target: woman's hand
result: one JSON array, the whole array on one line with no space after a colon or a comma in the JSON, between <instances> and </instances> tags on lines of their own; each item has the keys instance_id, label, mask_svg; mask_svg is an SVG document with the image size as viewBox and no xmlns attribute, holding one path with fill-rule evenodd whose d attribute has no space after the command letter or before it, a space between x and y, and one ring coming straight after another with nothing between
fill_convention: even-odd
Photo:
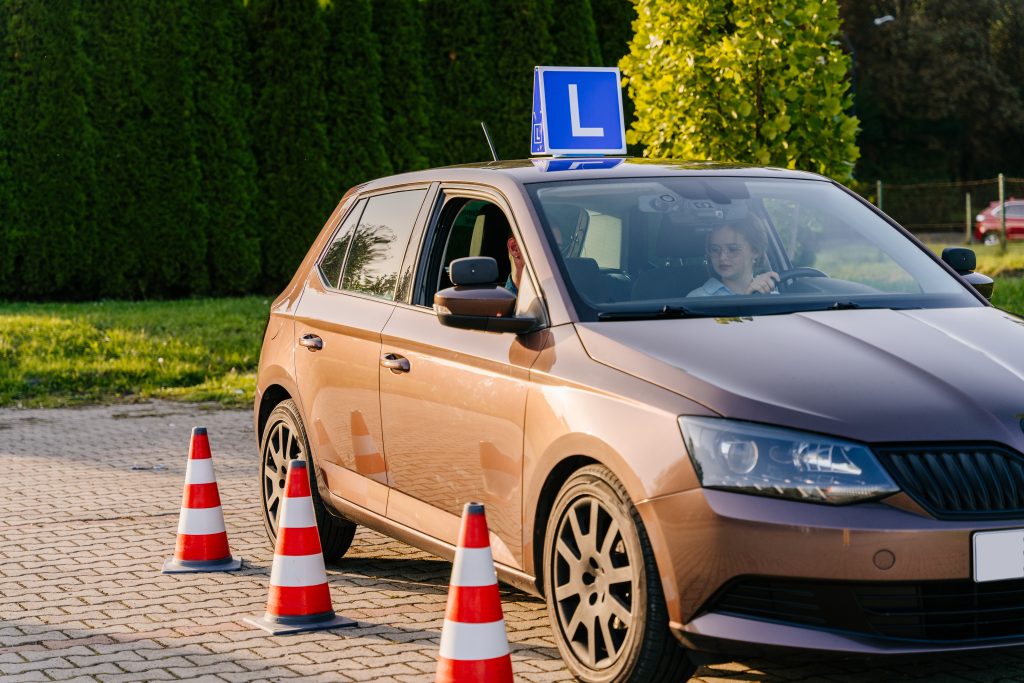
<instances>
[{"instance_id":1,"label":"woman's hand","mask_svg":"<svg viewBox=\"0 0 1024 683\"><path fill-rule=\"evenodd\" d=\"M762 273L753 278L745 293L750 294L760 293L767 294L775 290L776 285L780 279L778 274L772 270L768 272Z\"/></svg>"}]
</instances>

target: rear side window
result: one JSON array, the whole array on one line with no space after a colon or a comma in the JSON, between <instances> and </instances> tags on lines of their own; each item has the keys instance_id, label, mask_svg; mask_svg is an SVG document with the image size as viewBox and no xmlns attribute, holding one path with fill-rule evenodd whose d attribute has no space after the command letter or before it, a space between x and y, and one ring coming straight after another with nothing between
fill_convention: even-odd
<instances>
[{"instance_id":1,"label":"rear side window","mask_svg":"<svg viewBox=\"0 0 1024 683\"><path fill-rule=\"evenodd\" d=\"M363 293L394 301L399 272L406 248L427 190L418 189L389 193L369 198L351 237L344 269L342 289Z\"/></svg>"},{"instance_id":2,"label":"rear side window","mask_svg":"<svg viewBox=\"0 0 1024 683\"><path fill-rule=\"evenodd\" d=\"M344 265L345 258L352 235L367 201L362 199L348 215L321 259L318 267L322 276L329 286L335 288L339 287L340 276Z\"/></svg>"}]
</instances>

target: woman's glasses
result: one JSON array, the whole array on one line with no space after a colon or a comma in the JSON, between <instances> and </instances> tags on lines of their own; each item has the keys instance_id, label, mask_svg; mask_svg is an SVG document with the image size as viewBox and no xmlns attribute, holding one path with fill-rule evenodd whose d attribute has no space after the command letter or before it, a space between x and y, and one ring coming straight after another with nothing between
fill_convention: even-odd
<instances>
[{"instance_id":1,"label":"woman's glasses","mask_svg":"<svg viewBox=\"0 0 1024 683\"><path fill-rule=\"evenodd\" d=\"M718 245L710 245L708 249L709 255L713 258L721 258L722 254L724 253L733 258L737 257L742 253L743 249L741 245L737 244L729 244L724 246Z\"/></svg>"}]
</instances>

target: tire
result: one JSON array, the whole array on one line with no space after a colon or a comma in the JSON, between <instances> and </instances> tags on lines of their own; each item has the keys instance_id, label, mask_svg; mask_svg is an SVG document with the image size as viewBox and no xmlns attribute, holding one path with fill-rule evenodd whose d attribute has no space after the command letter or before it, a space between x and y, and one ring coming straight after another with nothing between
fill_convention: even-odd
<instances>
[{"instance_id":1,"label":"tire","mask_svg":"<svg viewBox=\"0 0 1024 683\"><path fill-rule=\"evenodd\" d=\"M287 461L299 459L306 460L310 480L311 494L324 559L328 562L340 559L351 545L357 525L329 512L320 496L316 480L315 467L308 456L310 450L306 431L294 400L288 399L277 405L268 417L260 442L260 465L259 480L261 507L266 531L272 546L276 544L277 527L282 506Z\"/></svg>"},{"instance_id":2,"label":"tire","mask_svg":"<svg viewBox=\"0 0 1024 683\"><path fill-rule=\"evenodd\" d=\"M982 243L987 246L995 246L1000 244L1000 233L996 230L992 230L983 234L982 239Z\"/></svg>"},{"instance_id":3,"label":"tire","mask_svg":"<svg viewBox=\"0 0 1024 683\"><path fill-rule=\"evenodd\" d=\"M686 681L696 669L687 652L671 634L659 576L644 525L621 483L602 465L589 465L575 472L565 483L555 500L547 525L544 544L544 592L555 638L563 659L573 675L586 683Z\"/></svg>"}]
</instances>

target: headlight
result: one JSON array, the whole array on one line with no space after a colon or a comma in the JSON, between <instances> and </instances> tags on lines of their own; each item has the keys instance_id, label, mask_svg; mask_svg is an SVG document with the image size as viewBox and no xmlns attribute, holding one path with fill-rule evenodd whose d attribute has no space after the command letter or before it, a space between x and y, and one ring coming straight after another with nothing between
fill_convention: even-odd
<instances>
[{"instance_id":1,"label":"headlight","mask_svg":"<svg viewBox=\"0 0 1024 683\"><path fill-rule=\"evenodd\" d=\"M875 499L898 492L899 488L880 465L869 448L861 444L809 433L725 419L683 416L679 421L689 454L704 487L812 502L838 504Z\"/></svg>"}]
</instances>

